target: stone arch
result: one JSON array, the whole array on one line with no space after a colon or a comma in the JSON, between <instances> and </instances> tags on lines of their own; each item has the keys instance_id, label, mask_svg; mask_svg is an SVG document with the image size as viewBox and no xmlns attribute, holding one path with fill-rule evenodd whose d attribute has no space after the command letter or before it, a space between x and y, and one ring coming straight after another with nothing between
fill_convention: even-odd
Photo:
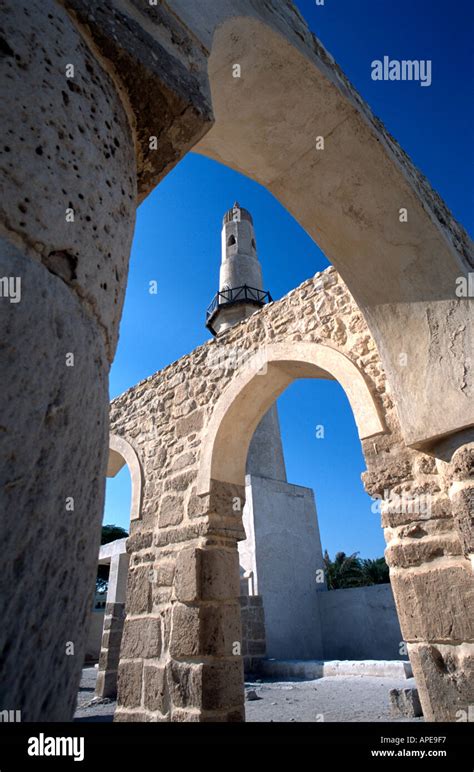
<instances>
[{"instance_id":1,"label":"stone arch","mask_svg":"<svg viewBox=\"0 0 474 772\"><path fill-rule=\"evenodd\" d=\"M299 378L337 379L346 393L352 408L361 440L383 433L385 429L379 407L363 373L352 360L335 348L327 345L304 341L295 343L279 343L266 345L263 350L253 355L220 396L207 426L204 446L201 451L201 462L197 483L198 493L202 495L210 490L212 480L244 486L246 457L250 441L260 420L274 401L293 380Z\"/></svg>"},{"instance_id":2,"label":"stone arch","mask_svg":"<svg viewBox=\"0 0 474 772\"><path fill-rule=\"evenodd\" d=\"M125 464L127 464L130 472L131 480L131 496L130 519L132 521L139 520L141 516L141 508L143 492L143 477L141 465L137 453L128 441L117 435L111 434L109 438L109 453L106 477L115 477Z\"/></svg>"},{"instance_id":3,"label":"stone arch","mask_svg":"<svg viewBox=\"0 0 474 772\"><path fill-rule=\"evenodd\" d=\"M469 610L472 576L451 516L451 503L461 495L459 518L462 533L466 532L469 486L464 484L470 462L465 455L446 471L452 484L449 493L432 456L408 447L401 434L396 401L372 336L344 282L332 267L308 280L280 300L269 304L112 402L110 420L111 430L123 438L137 422L141 430L132 438L142 459L146 484L142 519L132 524L127 548L134 553L127 590L128 614L122 647L116 720L192 720L198 714L201 720L240 720L244 717L242 663L233 648L241 636L239 594L240 581L237 542L245 538L241 516L245 499L244 468L247 447L260 416L295 378L336 378L346 391L356 420L367 468L362 477L367 494L381 500L380 511L387 544L386 555L401 628L415 673L425 717L454 720L456 709L470 703L470 687L459 690L471 645ZM428 512L416 511L397 504L399 494L409 501L427 495L432 505ZM168 685L158 701L150 698L155 678L165 677ZM143 663L143 678L132 698L129 690L136 681L137 659ZM151 420L152 404L161 407L160 426ZM189 690L190 679L199 679L200 690ZM454 680L442 662L454 663ZM438 603L442 593L446 600L441 614Z\"/></svg>"},{"instance_id":4,"label":"stone arch","mask_svg":"<svg viewBox=\"0 0 474 772\"><path fill-rule=\"evenodd\" d=\"M403 437L411 447L427 447L430 441L474 424L474 409L464 397L463 375L451 344L459 328L464 327L462 346L466 359L471 346L465 318L473 311L455 295L456 279L473 269L470 239L397 143L374 116L322 45L293 19L275 22L265 10L241 9L231 14L225 2L213 13L212 25L196 17L184 0L177 0L178 11L210 51L208 70L215 123L193 150L236 170L264 186L300 224L325 253L347 285L370 328L395 395ZM399 217L400 206L409 208L409 221L401 224ZM241 78L232 78L232 64L240 63ZM411 366L399 367L400 355L405 353ZM315 150L316 138L325 138L324 150Z\"/></svg>"}]
</instances>

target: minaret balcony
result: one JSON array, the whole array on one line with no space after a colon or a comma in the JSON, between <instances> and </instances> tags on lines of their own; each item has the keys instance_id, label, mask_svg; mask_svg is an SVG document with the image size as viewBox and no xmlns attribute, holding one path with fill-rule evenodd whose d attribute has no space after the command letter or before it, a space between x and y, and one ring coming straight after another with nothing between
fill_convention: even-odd
<instances>
[{"instance_id":1,"label":"minaret balcony","mask_svg":"<svg viewBox=\"0 0 474 772\"><path fill-rule=\"evenodd\" d=\"M269 292L245 285L239 287L223 289L217 292L207 310L206 315L206 326L215 336L216 332L213 328L212 323L221 308L243 303L252 304L260 307L271 301L272 303L272 298Z\"/></svg>"}]
</instances>

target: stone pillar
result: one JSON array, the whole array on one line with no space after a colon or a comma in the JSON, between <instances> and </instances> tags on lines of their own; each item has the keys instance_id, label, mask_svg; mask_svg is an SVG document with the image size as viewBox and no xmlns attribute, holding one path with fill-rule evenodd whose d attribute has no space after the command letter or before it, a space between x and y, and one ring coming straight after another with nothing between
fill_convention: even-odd
<instances>
[{"instance_id":1,"label":"stone pillar","mask_svg":"<svg viewBox=\"0 0 474 772\"><path fill-rule=\"evenodd\" d=\"M128 553L119 553L112 556L111 560L102 639L98 673L95 692L97 697L115 697L117 693L117 678L121 644L125 614L125 603L129 558Z\"/></svg>"},{"instance_id":2,"label":"stone pillar","mask_svg":"<svg viewBox=\"0 0 474 772\"><path fill-rule=\"evenodd\" d=\"M115 353L138 197L143 198L203 134L210 125L209 103L201 83L151 35L112 4L68 2L73 14L53 0L9 0L1 5L2 57L3 158L1 167L0 268L2 295L0 299L2 397L0 421L0 468L2 548L0 649L3 653L0 709L20 709L23 721L63 721L72 718L84 655L99 545L108 449L108 372ZM155 151L149 141L153 134L161 138Z\"/></svg>"},{"instance_id":3,"label":"stone pillar","mask_svg":"<svg viewBox=\"0 0 474 772\"><path fill-rule=\"evenodd\" d=\"M244 538L241 515L244 499L244 488L215 483L212 495L197 500L200 522L171 532L140 533L128 540L132 555L127 594L127 611L120 659L118 700L114 721L244 721L244 703L242 641L239 598L240 584L237 540ZM151 575L154 579L151 587L144 578ZM240 508L233 509L237 499Z\"/></svg>"},{"instance_id":4,"label":"stone pillar","mask_svg":"<svg viewBox=\"0 0 474 772\"><path fill-rule=\"evenodd\" d=\"M366 490L381 497L382 522L387 543L386 558L389 565L391 582L402 632L416 680L425 718L429 721L458 721L460 715L468 715L470 705L474 704L474 585L470 563L466 557L452 516L451 503L433 457L404 448L391 463L384 461L385 452L380 441L378 460L366 441L364 450L374 471L365 474Z\"/></svg>"},{"instance_id":5,"label":"stone pillar","mask_svg":"<svg viewBox=\"0 0 474 772\"><path fill-rule=\"evenodd\" d=\"M63 721L72 718L84 655L93 591L103 506L108 432L108 372L116 343L135 217L136 183L134 141L129 119L110 75L94 56L65 10L52 0L2 3L3 83L4 156L1 179L1 277L14 277L22 291L19 299L0 298L0 322L3 333L0 367L2 378L0 461L2 497L2 547L0 648L4 653L0 708L18 708L24 721Z\"/></svg>"}]
</instances>

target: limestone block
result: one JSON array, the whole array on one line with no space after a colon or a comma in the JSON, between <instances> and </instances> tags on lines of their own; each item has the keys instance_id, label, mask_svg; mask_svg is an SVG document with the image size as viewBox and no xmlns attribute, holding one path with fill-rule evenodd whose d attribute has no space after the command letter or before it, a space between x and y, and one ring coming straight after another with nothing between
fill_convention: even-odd
<instances>
[{"instance_id":1,"label":"limestone block","mask_svg":"<svg viewBox=\"0 0 474 772\"><path fill-rule=\"evenodd\" d=\"M171 586L173 583L176 565L175 562L166 560L155 563L152 572L153 584L161 586Z\"/></svg>"},{"instance_id":2,"label":"limestone block","mask_svg":"<svg viewBox=\"0 0 474 772\"><path fill-rule=\"evenodd\" d=\"M203 424L203 418L204 416L202 408L201 410L196 410L188 415L176 421L176 434L177 438L189 436L202 428Z\"/></svg>"},{"instance_id":3,"label":"limestone block","mask_svg":"<svg viewBox=\"0 0 474 772\"><path fill-rule=\"evenodd\" d=\"M390 690L389 695L392 713L395 716L400 716L409 718L418 717L423 715L417 689L415 688L394 688Z\"/></svg>"},{"instance_id":4,"label":"limestone block","mask_svg":"<svg viewBox=\"0 0 474 772\"><path fill-rule=\"evenodd\" d=\"M114 630L108 630L103 633L101 645L102 649L108 649L119 648L121 643L122 635L122 629L118 629Z\"/></svg>"},{"instance_id":5,"label":"limestone block","mask_svg":"<svg viewBox=\"0 0 474 772\"><path fill-rule=\"evenodd\" d=\"M152 574L149 566L141 566L134 568L130 568L128 574L127 589L126 612L135 615L143 614L151 611L151 604L152 586L151 582Z\"/></svg>"},{"instance_id":6,"label":"limestone block","mask_svg":"<svg viewBox=\"0 0 474 772\"><path fill-rule=\"evenodd\" d=\"M121 662L119 667L117 683L118 685L118 700L123 704L131 708L141 706L142 688L142 680L143 662Z\"/></svg>"},{"instance_id":7,"label":"limestone block","mask_svg":"<svg viewBox=\"0 0 474 772\"><path fill-rule=\"evenodd\" d=\"M184 602L191 602L200 599L201 581L201 566L202 550L192 547L184 548L178 553L176 564L175 583L174 582L175 593L178 600Z\"/></svg>"},{"instance_id":8,"label":"limestone block","mask_svg":"<svg viewBox=\"0 0 474 772\"><path fill-rule=\"evenodd\" d=\"M235 643L241 644L242 633L240 621L239 605L237 603L220 605L202 606L200 612L200 627L201 653L207 656L230 656L239 652L238 648L234 650Z\"/></svg>"},{"instance_id":9,"label":"limestone block","mask_svg":"<svg viewBox=\"0 0 474 772\"><path fill-rule=\"evenodd\" d=\"M202 710L223 710L243 703L244 699L243 676L243 663L239 656L232 660L222 660L215 663L207 663L202 665Z\"/></svg>"},{"instance_id":10,"label":"limestone block","mask_svg":"<svg viewBox=\"0 0 474 772\"><path fill-rule=\"evenodd\" d=\"M162 498L158 522L160 527L164 527L172 525L177 525L182 521L184 514L184 503L182 497L173 495L167 495Z\"/></svg>"},{"instance_id":11,"label":"limestone block","mask_svg":"<svg viewBox=\"0 0 474 772\"><path fill-rule=\"evenodd\" d=\"M474 703L474 644L449 645L420 643L422 644L409 644L409 653L424 715L426 721L469 721Z\"/></svg>"},{"instance_id":12,"label":"limestone block","mask_svg":"<svg viewBox=\"0 0 474 772\"><path fill-rule=\"evenodd\" d=\"M171 490L180 492L188 490L195 479L197 472L195 471L187 471L185 473L167 478L164 487L165 491Z\"/></svg>"},{"instance_id":13,"label":"limestone block","mask_svg":"<svg viewBox=\"0 0 474 772\"><path fill-rule=\"evenodd\" d=\"M198 656L201 652L199 608L178 603L174 603L172 611L172 622L171 637L169 646L169 650L171 657L178 659Z\"/></svg>"},{"instance_id":14,"label":"limestone block","mask_svg":"<svg viewBox=\"0 0 474 772\"><path fill-rule=\"evenodd\" d=\"M118 707L114 714L114 723L127 722L131 722L142 723L150 721L149 715L145 712L138 710L125 710ZM119 697L120 700L120 694Z\"/></svg>"},{"instance_id":15,"label":"limestone block","mask_svg":"<svg viewBox=\"0 0 474 772\"><path fill-rule=\"evenodd\" d=\"M145 665L143 672L143 685L144 707L152 711L160 711L163 715L168 712L170 706L166 675L166 668L163 664L158 666L152 665Z\"/></svg>"},{"instance_id":16,"label":"limestone block","mask_svg":"<svg viewBox=\"0 0 474 772\"><path fill-rule=\"evenodd\" d=\"M202 715L200 711L194 710L185 710L180 708L176 708L172 710L171 717L171 722L202 722Z\"/></svg>"},{"instance_id":17,"label":"limestone block","mask_svg":"<svg viewBox=\"0 0 474 772\"><path fill-rule=\"evenodd\" d=\"M447 556L454 556L462 554L462 547L456 533L448 533L441 537L420 539L415 542L406 542L398 543L388 547L385 553L386 560L391 567L406 567L415 566L435 558Z\"/></svg>"},{"instance_id":18,"label":"limestone block","mask_svg":"<svg viewBox=\"0 0 474 772\"><path fill-rule=\"evenodd\" d=\"M159 618L147 617L125 620L121 651L121 657L125 659L144 658L156 658L160 656L161 652L161 624Z\"/></svg>"},{"instance_id":19,"label":"limestone block","mask_svg":"<svg viewBox=\"0 0 474 772\"><path fill-rule=\"evenodd\" d=\"M474 553L474 480L471 486L461 489L451 494L451 502L453 514L456 522L464 554L467 555Z\"/></svg>"},{"instance_id":20,"label":"limestone block","mask_svg":"<svg viewBox=\"0 0 474 772\"><path fill-rule=\"evenodd\" d=\"M181 663L172 660L167 667L167 682L173 706L177 708L200 707L201 695L201 677L202 665L195 664Z\"/></svg>"},{"instance_id":21,"label":"limestone block","mask_svg":"<svg viewBox=\"0 0 474 772\"><path fill-rule=\"evenodd\" d=\"M203 600L213 600L236 599L240 593L240 583L238 553L237 550L230 550L215 548L209 548L202 551L201 576L201 591Z\"/></svg>"},{"instance_id":22,"label":"limestone block","mask_svg":"<svg viewBox=\"0 0 474 772\"><path fill-rule=\"evenodd\" d=\"M191 488L191 494L189 499L187 511L190 518L203 516L203 515L207 514L209 508L208 503L208 497L203 497L197 496L196 488Z\"/></svg>"},{"instance_id":23,"label":"limestone block","mask_svg":"<svg viewBox=\"0 0 474 772\"><path fill-rule=\"evenodd\" d=\"M188 451L176 459L170 469L171 472L180 470L194 464L196 460L196 455L193 451Z\"/></svg>"},{"instance_id":24,"label":"limestone block","mask_svg":"<svg viewBox=\"0 0 474 772\"><path fill-rule=\"evenodd\" d=\"M445 565L439 564L434 565L426 564L417 569L405 571L399 570L391 572L391 583L396 601L400 624L404 640L411 641L459 641L472 640L474 636L474 589L469 563L465 561L457 565L449 562Z\"/></svg>"}]
</instances>

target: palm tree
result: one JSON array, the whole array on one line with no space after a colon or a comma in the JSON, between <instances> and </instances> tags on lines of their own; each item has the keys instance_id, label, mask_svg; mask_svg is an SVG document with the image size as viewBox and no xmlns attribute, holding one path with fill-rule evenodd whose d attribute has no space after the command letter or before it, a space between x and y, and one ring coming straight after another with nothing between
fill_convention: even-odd
<instances>
[{"instance_id":1,"label":"palm tree","mask_svg":"<svg viewBox=\"0 0 474 772\"><path fill-rule=\"evenodd\" d=\"M337 552L334 561L330 559L327 549L324 554L324 559L325 573L328 589L339 589L351 587L361 586L362 580L362 575L361 562L356 552L348 556L343 552Z\"/></svg>"},{"instance_id":2,"label":"palm tree","mask_svg":"<svg viewBox=\"0 0 474 772\"><path fill-rule=\"evenodd\" d=\"M381 557L376 559L366 559L362 560L361 565L363 580L363 585L372 585L388 583L390 582L389 569L384 557Z\"/></svg>"}]
</instances>

